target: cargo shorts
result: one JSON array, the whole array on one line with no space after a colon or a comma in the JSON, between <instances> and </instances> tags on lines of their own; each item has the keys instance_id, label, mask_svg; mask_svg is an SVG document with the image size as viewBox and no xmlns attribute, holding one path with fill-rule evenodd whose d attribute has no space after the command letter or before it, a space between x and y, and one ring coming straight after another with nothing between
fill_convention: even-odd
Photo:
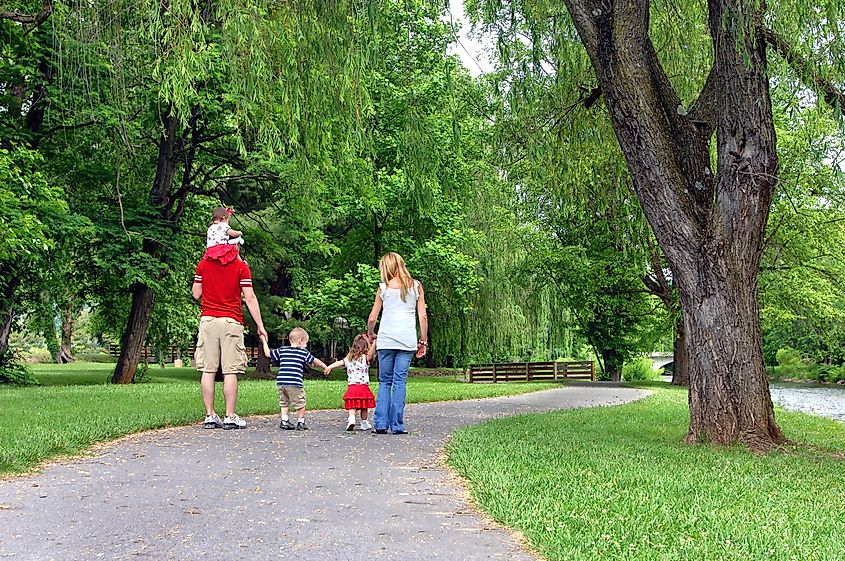
<instances>
[{"instance_id":1,"label":"cargo shorts","mask_svg":"<svg viewBox=\"0 0 845 561\"><path fill-rule=\"evenodd\" d=\"M247 364L247 358L243 334L244 328L242 324L234 319L226 317L218 317L204 316L200 318L199 334L194 358L197 370L206 373L216 373L220 366L223 374L244 374Z\"/></svg>"},{"instance_id":2,"label":"cargo shorts","mask_svg":"<svg viewBox=\"0 0 845 561\"><path fill-rule=\"evenodd\" d=\"M295 386L278 386L280 407L286 407L290 406L298 410L306 407L306 395L303 387Z\"/></svg>"}]
</instances>

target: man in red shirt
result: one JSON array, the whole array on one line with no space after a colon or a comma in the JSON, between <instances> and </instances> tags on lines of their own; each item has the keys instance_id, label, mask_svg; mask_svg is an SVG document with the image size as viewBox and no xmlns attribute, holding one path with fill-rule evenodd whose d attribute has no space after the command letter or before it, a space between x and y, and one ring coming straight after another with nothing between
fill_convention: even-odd
<instances>
[{"instance_id":1,"label":"man in red shirt","mask_svg":"<svg viewBox=\"0 0 845 561\"><path fill-rule=\"evenodd\" d=\"M206 256L198 263L192 289L193 297L201 302L201 317L195 357L196 368L202 372L201 387L206 410L206 415L203 426L208 429L218 428L231 429L245 428L247 423L235 413L237 394L237 375L244 373L247 363L243 334L243 319L241 294L256 324L259 337L263 342L268 337L262 321L258 301L253 291L251 273L246 263L239 258L231 260ZM222 367L224 381L223 389L226 411L225 418L222 422L214 410L215 377L218 367Z\"/></svg>"}]
</instances>

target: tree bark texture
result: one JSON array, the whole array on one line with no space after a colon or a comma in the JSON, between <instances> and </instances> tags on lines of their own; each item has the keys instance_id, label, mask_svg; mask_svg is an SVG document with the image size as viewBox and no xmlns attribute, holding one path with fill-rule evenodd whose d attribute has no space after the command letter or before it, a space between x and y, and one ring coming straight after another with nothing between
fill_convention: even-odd
<instances>
[{"instance_id":1,"label":"tree bark texture","mask_svg":"<svg viewBox=\"0 0 845 561\"><path fill-rule=\"evenodd\" d=\"M689 359L687 351L685 329L683 317L679 317L676 323L674 336L673 355L674 359L673 366L672 384L680 386L689 386Z\"/></svg>"},{"instance_id":2,"label":"tree bark texture","mask_svg":"<svg viewBox=\"0 0 845 561\"><path fill-rule=\"evenodd\" d=\"M271 371L271 365L270 358L265 356L263 352L259 352L257 358L255 373L256 377L269 378L273 378L273 375Z\"/></svg>"},{"instance_id":3,"label":"tree bark texture","mask_svg":"<svg viewBox=\"0 0 845 561\"><path fill-rule=\"evenodd\" d=\"M784 439L775 421L763 361L758 311L757 278L765 228L778 166L766 67L765 37L761 26L763 6L753 0L709 0L709 25L714 47L714 62L701 96L686 111L660 63L649 35L649 0L565 0L596 73L617 138L633 178L633 186L659 244L669 262L679 290L689 361L690 389L690 425L687 440L729 444L741 442L753 449L768 449ZM715 174L711 168L709 142L716 132L717 159Z\"/></svg>"},{"instance_id":4,"label":"tree bark texture","mask_svg":"<svg viewBox=\"0 0 845 561\"><path fill-rule=\"evenodd\" d=\"M624 363L624 360L620 358L617 352L611 349L601 351L605 373L609 378L611 382L620 382L622 377L622 367Z\"/></svg>"},{"instance_id":5,"label":"tree bark texture","mask_svg":"<svg viewBox=\"0 0 845 561\"><path fill-rule=\"evenodd\" d=\"M75 360L72 353L72 343L74 323L76 308L75 310L73 295L68 294L66 303L62 312L61 339L59 354L57 358L57 363L69 363Z\"/></svg>"},{"instance_id":6,"label":"tree bark texture","mask_svg":"<svg viewBox=\"0 0 845 561\"><path fill-rule=\"evenodd\" d=\"M143 283L135 283L132 293L132 306L121 341L120 354L112 378L112 382L118 384L132 383L139 363L156 296L153 288ZM178 153L176 143L177 117L169 109L163 120L164 130L160 139L156 173L149 199L154 206L161 208L168 203L178 163ZM159 258L160 245L146 239L143 244L144 253Z\"/></svg>"},{"instance_id":7,"label":"tree bark texture","mask_svg":"<svg viewBox=\"0 0 845 561\"><path fill-rule=\"evenodd\" d=\"M5 361L7 352L9 347L9 342L14 316L14 297L19 281L11 277L4 286L0 295L0 364Z\"/></svg>"},{"instance_id":8,"label":"tree bark texture","mask_svg":"<svg viewBox=\"0 0 845 561\"><path fill-rule=\"evenodd\" d=\"M114 373L112 379L112 383L119 384L129 384L133 382L143 349L145 339L156 297L155 291L150 287L141 283L136 283L133 288L132 297L132 305L125 330L121 340L121 347Z\"/></svg>"}]
</instances>

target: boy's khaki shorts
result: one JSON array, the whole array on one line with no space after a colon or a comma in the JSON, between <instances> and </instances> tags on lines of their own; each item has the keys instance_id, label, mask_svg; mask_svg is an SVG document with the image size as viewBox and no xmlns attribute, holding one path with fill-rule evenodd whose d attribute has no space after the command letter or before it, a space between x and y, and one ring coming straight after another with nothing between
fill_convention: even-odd
<instances>
[{"instance_id":1,"label":"boy's khaki shorts","mask_svg":"<svg viewBox=\"0 0 845 561\"><path fill-rule=\"evenodd\" d=\"M243 337L243 325L234 319L226 317L219 317L203 316L200 321L199 332L195 354L195 362L197 370L206 373L218 372L218 365L222 367L222 374L243 374L247 365L247 357Z\"/></svg>"},{"instance_id":2,"label":"boy's khaki shorts","mask_svg":"<svg viewBox=\"0 0 845 561\"><path fill-rule=\"evenodd\" d=\"M304 388L296 386L278 386L280 407L287 407L291 406L295 409L302 409L306 407L306 396Z\"/></svg>"}]
</instances>

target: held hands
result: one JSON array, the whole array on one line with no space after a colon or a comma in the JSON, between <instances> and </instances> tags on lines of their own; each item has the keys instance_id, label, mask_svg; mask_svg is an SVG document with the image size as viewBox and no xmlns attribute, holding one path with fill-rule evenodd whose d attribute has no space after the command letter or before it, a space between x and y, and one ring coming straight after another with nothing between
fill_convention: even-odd
<instances>
[{"instance_id":1,"label":"held hands","mask_svg":"<svg viewBox=\"0 0 845 561\"><path fill-rule=\"evenodd\" d=\"M323 373L324 377L328 378L332 369L331 367L327 366L324 369Z\"/></svg>"},{"instance_id":2,"label":"held hands","mask_svg":"<svg viewBox=\"0 0 845 561\"><path fill-rule=\"evenodd\" d=\"M262 344L262 348L265 356L269 358L270 356L270 351L268 343L268 337L265 330L262 334L263 329L259 331L259 339Z\"/></svg>"}]
</instances>

